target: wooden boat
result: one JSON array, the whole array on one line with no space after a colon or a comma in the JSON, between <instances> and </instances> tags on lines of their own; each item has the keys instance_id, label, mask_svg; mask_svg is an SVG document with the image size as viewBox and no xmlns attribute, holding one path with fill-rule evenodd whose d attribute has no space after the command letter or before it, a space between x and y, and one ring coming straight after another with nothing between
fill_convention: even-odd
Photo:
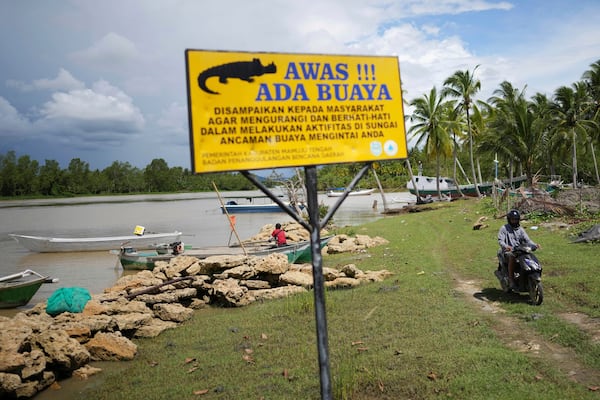
<instances>
[{"instance_id":1,"label":"wooden boat","mask_svg":"<svg viewBox=\"0 0 600 400\"><path fill-rule=\"evenodd\" d=\"M134 248L128 247L123 247L118 253L120 264L124 270L153 270L156 261L168 261L175 256L172 254L160 254L156 251L148 250L150 251L138 251Z\"/></svg>"},{"instance_id":2,"label":"wooden boat","mask_svg":"<svg viewBox=\"0 0 600 400\"><path fill-rule=\"evenodd\" d=\"M286 255L289 263L295 263L300 255L302 255L305 251L310 250L310 241L303 241L299 242L289 243L284 246L279 246L263 248L256 248L249 250L247 254L262 257L275 253L280 253Z\"/></svg>"},{"instance_id":3,"label":"wooden boat","mask_svg":"<svg viewBox=\"0 0 600 400\"><path fill-rule=\"evenodd\" d=\"M420 176L414 176L416 186L421 197L425 197L429 196L434 197L438 196L437 184L436 182L439 178L439 188L441 194L452 198L460 197L459 188L463 195L471 197L477 197L477 192L474 184L456 185L453 179L446 177L438 177L440 178L418 175ZM492 184L487 182L477 185L481 194L486 194L491 192ZM416 195L417 191L413 185L412 179L407 182L407 188L411 194Z\"/></svg>"},{"instance_id":4,"label":"wooden boat","mask_svg":"<svg viewBox=\"0 0 600 400\"><path fill-rule=\"evenodd\" d=\"M301 251L297 256L294 262L297 263L308 263L312 262L312 253L311 248L309 245L305 250ZM334 236L335 235L329 235L331 236L322 237L320 240L320 249L323 249Z\"/></svg>"},{"instance_id":5,"label":"wooden boat","mask_svg":"<svg viewBox=\"0 0 600 400\"><path fill-rule=\"evenodd\" d=\"M348 196L367 196L372 194L375 190L376 189L365 189L361 190L356 190L349 192ZM331 189L327 191L327 196L330 197L340 197L343 195L345 188L334 188L336 189Z\"/></svg>"},{"instance_id":6,"label":"wooden boat","mask_svg":"<svg viewBox=\"0 0 600 400\"><path fill-rule=\"evenodd\" d=\"M244 204L239 204L235 201L228 201L224 206L220 206L223 213L235 214L240 213L266 213L285 212L277 203L272 203L256 204L252 203Z\"/></svg>"},{"instance_id":7,"label":"wooden boat","mask_svg":"<svg viewBox=\"0 0 600 400\"><path fill-rule=\"evenodd\" d=\"M285 212L285 210L276 203L273 202L258 204L251 201L250 199L248 203L240 204L236 201L230 200L225 205L220 207L223 214L224 213L232 214L243 213L274 213ZM290 209L295 210L290 202L284 202ZM300 205L300 209L304 209L304 205Z\"/></svg>"},{"instance_id":8,"label":"wooden boat","mask_svg":"<svg viewBox=\"0 0 600 400\"><path fill-rule=\"evenodd\" d=\"M246 253L244 253L244 248L237 246L232 247L228 246L219 246L197 249L186 249L181 255L196 257L201 259L217 255L240 255L245 254L263 257L273 253L281 253L287 255L289 263L304 262L308 262L312 259L311 252L310 241L301 241L278 247L266 246L255 246L245 247ZM150 270L154 269L156 261L168 261L178 255L175 254L161 254L157 251L152 250L144 251L138 251L134 248L130 247L124 247L117 253L123 270ZM325 246L333 236L321 238L321 249Z\"/></svg>"},{"instance_id":9,"label":"wooden boat","mask_svg":"<svg viewBox=\"0 0 600 400\"><path fill-rule=\"evenodd\" d=\"M150 248L154 245L167 242L168 243L178 241L183 232L176 231L165 233L148 233L140 235L115 236L99 237L49 237L33 236L14 234L8 234L23 246L31 251L38 252L69 252L92 251L101 251L119 248L126 244L140 248Z\"/></svg>"},{"instance_id":10,"label":"wooden boat","mask_svg":"<svg viewBox=\"0 0 600 400\"><path fill-rule=\"evenodd\" d=\"M2 277L0 277L0 308L14 308L26 305L44 283L52 283L59 280L43 276L32 270L26 270L22 272Z\"/></svg>"}]
</instances>

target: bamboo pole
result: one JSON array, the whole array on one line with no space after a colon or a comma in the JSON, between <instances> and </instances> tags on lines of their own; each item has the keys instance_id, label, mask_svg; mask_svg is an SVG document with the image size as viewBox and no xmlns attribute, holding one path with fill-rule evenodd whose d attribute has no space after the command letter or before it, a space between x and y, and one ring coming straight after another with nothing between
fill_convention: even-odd
<instances>
[{"instance_id":1,"label":"bamboo pole","mask_svg":"<svg viewBox=\"0 0 600 400\"><path fill-rule=\"evenodd\" d=\"M219 200L223 211L226 216L227 216L228 222L240 245L244 253L244 255L248 255L247 251L244 246L235 228L235 224L232 223L232 220L224 203L219 191L218 190L214 181L212 183Z\"/></svg>"},{"instance_id":2,"label":"bamboo pole","mask_svg":"<svg viewBox=\"0 0 600 400\"><path fill-rule=\"evenodd\" d=\"M387 212L388 210L387 204L384 191L381 184L377 174L374 167L372 165L371 168L371 172L372 172L377 184L379 190L381 194L383 204L384 208L384 212Z\"/></svg>"}]
</instances>

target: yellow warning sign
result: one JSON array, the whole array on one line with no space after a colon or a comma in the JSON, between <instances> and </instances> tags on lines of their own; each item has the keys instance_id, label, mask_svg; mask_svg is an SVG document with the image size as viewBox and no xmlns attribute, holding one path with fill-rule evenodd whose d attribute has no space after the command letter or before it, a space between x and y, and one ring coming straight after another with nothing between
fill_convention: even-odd
<instances>
[{"instance_id":1,"label":"yellow warning sign","mask_svg":"<svg viewBox=\"0 0 600 400\"><path fill-rule=\"evenodd\" d=\"M197 173L263 169L352 162L378 161L408 158L398 57L230 52L220 51L186 50L188 102L192 164L192 170Z\"/></svg>"}]
</instances>

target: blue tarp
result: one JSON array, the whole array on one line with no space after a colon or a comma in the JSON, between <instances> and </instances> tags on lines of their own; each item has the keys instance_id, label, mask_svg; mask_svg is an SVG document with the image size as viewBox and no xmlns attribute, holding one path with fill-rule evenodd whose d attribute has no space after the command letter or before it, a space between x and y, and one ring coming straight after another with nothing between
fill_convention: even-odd
<instances>
[{"instance_id":1,"label":"blue tarp","mask_svg":"<svg viewBox=\"0 0 600 400\"><path fill-rule=\"evenodd\" d=\"M91 298L89 291L87 289L79 287L58 288L47 300L46 312L50 315L55 316L63 312L79 313L83 311L84 307Z\"/></svg>"}]
</instances>

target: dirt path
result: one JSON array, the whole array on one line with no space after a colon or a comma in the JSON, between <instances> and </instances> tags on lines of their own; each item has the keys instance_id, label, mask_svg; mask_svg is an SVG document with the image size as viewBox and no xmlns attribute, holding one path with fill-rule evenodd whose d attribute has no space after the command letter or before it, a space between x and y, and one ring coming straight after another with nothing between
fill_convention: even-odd
<instances>
[{"instance_id":1,"label":"dirt path","mask_svg":"<svg viewBox=\"0 0 600 400\"><path fill-rule=\"evenodd\" d=\"M493 314L495 323L492 327L507 346L516 351L553 362L561 372L574 381L583 385L591 390L600 390L600 371L585 366L578 361L578 357L573 350L548 341L529 327L522 321L506 315L500 303L489 298L481 289L481 284L475 281L464 280L458 277L454 277L455 289L464 294L466 298L483 312ZM594 341L600 341L600 321L592 319L582 314L573 313L560 315L566 320L577 325L581 329L591 334ZM536 312L538 308L532 307L531 319L541 317ZM527 338L526 342L523 338Z\"/></svg>"}]
</instances>

